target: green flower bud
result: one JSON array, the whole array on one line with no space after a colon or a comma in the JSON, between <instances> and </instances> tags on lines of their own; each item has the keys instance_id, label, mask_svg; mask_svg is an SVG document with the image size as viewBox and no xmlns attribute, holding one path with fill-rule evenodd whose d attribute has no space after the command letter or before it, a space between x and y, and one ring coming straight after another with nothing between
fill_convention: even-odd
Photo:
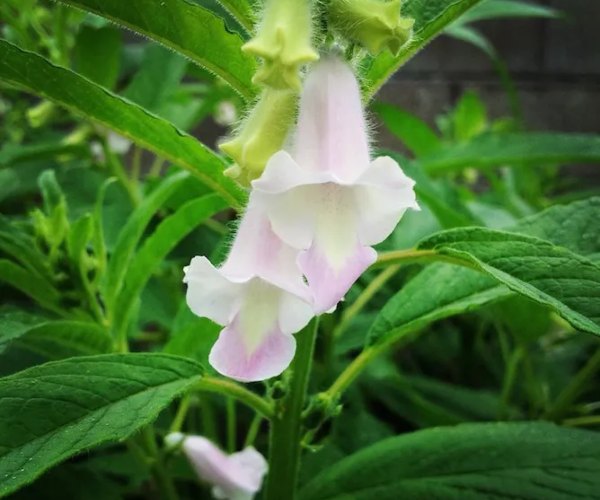
<instances>
[{"instance_id":1,"label":"green flower bud","mask_svg":"<svg viewBox=\"0 0 600 500\"><path fill-rule=\"evenodd\" d=\"M55 104L49 101L43 101L35 106L29 109L26 113L27 119L32 128L39 128L49 123L55 114L56 108Z\"/></svg>"},{"instance_id":2,"label":"green flower bud","mask_svg":"<svg viewBox=\"0 0 600 500\"><path fill-rule=\"evenodd\" d=\"M403 18L400 13L401 5L401 0L382 1L378 0L332 0L329 9L329 22L340 34L364 46L372 55L376 55L387 48L395 55L399 52L400 48L411 38L414 19L410 18Z\"/></svg>"},{"instance_id":3,"label":"green flower bud","mask_svg":"<svg viewBox=\"0 0 600 500\"><path fill-rule=\"evenodd\" d=\"M312 21L309 0L268 0L256 35L241 48L244 52L252 54L263 59L263 65L258 69L252 81L257 84L262 84L279 89L292 89L299 90L301 86L299 74L300 66L320 58L311 43L312 33Z\"/></svg>"},{"instance_id":4,"label":"green flower bud","mask_svg":"<svg viewBox=\"0 0 600 500\"><path fill-rule=\"evenodd\" d=\"M268 160L273 154L281 149L294 119L296 108L297 94L289 91L266 89L253 109L242 124L233 138L219 145L220 150L232 158L235 164L225 171L226 175L235 178L243 184L247 184L261 175Z\"/></svg>"}]
</instances>

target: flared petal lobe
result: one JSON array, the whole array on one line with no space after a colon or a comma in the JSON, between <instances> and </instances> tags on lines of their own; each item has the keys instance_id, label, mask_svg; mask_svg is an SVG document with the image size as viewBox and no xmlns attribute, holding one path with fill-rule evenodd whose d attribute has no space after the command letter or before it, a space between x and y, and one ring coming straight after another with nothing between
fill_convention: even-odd
<instances>
[{"instance_id":1,"label":"flared petal lobe","mask_svg":"<svg viewBox=\"0 0 600 500\"><path fill-rule=\"evenodd\" d=\"M295 353L296 343L292 334L296 332L308 323L313 315L312 307L308 303L288 292L255 278L245 288L242 302L233 319L221 333L210 354L209 361L218 372L231 378L245 382L264 380L280 374L291 362Z\"/></svg>"},{"instance_id":2,"label":"flared petal lobe","mask_svg":"<svg viewBox=\"0 0 600 500\"><path fill-rule=\"evenodd\" d=\"M185 436L183 442L183 449L191 464L199 477L213 486L212 495L216 498L232 500L251 500L260 489L268 467L265 458L253 448L249 447L240 452L229 455L226 454L210 441L202 436Z\"/></svg>"}]
</instances>

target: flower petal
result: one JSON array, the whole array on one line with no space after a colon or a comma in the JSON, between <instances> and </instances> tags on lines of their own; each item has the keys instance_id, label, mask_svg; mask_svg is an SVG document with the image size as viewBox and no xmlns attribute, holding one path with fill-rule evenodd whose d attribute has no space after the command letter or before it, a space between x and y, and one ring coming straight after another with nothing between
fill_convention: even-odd
<instances>
[{"instance_id":1,"label":"flower petal","mask_svg":"<svg viewBox=\"0 0 600 500\"><path fill-rule=\"evenodd\" d=\"M300 102L300 111L294 146L294 158L302 167L315 171L324 171L332 173L342 182L352 182L361 175L370 163L367 127L363 112L358 83L350 67L342 60L334 56L326 56L314 65L306 78Z\"/></svg>"},{"instance_id":2,"label":"flower petal","mask_svg":"<svg viewBox=\"0 0 600 500\"><path fill-rule=\"evenodd\" d=\"M206 317L221 325L229 323L239 308L238 304L243 290L243 282L235 282L225 277L204 256L198 256L193 258L189 266L184 269L184 281L187 285L186 301L193 313L201 317Z\"/></svg>"},{"instance_id":3,"label":"flower petal","mask_svg":"<svg viewBox=\"0 0 600 500\"><path fill-rule=\"evenodd\" d=\"M295 340L289 333L283 332L280 326L281 299L287 292L256 278L246 285L240 310L231 323L222 331L209 356L209 362L220 374L246 382L264 380L280 374L290 363L295 353Z\"/></svg>"},{"instance_id":4,"label":"flower petal","mask_svg":"<svg viewBox=\"0 0 600 500\"><path fill-rule=\"evenodd\" d=\"M262 479L267 469L266 460L253 448L247 448L241 452L228 456L209 440L200 436L187 436L183 442L183 449L195 470L200 477L214 486L213 492L217 498L237 499L251 499L261 486Z\"/></svg>"},{"instance_id":5,"label":"flower petal","mask_svg":"<svg viewBox=\"0 0 600 500\"><path fill-rule=\"evenodd\" d=\"M358 204L359 224L357 228L360 242L364 245L374 245L386 239L396 226L406 209L410 208L419 210L414 190L414 181L405 175L396 161L389 157L380 157L372 162L368 170L358 179L355 188L355 198Z\"/></svg>"},{"instance_id":6,"label":"flower petal","mask_svg":"<svg viewBox=\"0 0 600 500\"><path fill-rule=\"evenodd\" d=\"M273 232L270 221L264 212L253 199L252 199L241 221L233 244L227 259L221 268L223 275L234 281L249 280L256 276L274 285L303 297L308 301L308 292L304 283L296 262L297 251L286 244Z\"/></svg>"},{"instance_id":7,"label":"flower petal","mask_svg":"<svg viewBox=\"0 0 600 500\"><path fill-rule=\"evenodd\" d=\"M222 375L244 382L262 381L281 374L290 364L295 354L296 342L292 335L282 333L276 324L267 332L261 336L261 342L249 350L245 342L246 332L236 319L222 331L209 356L209 363Z\"/></svg>"},{"instance_id":8,"label":"flower petal","mask_svg":"<svg viewBox=\"0 0 600 500\"><path fill-rule=\"evenodd\" d=\"M377 258L377 254L372 248L363 246L356 242L343 260L335 260L320 247L317 240L310 249L299 255L299 264L309 283L309 288L313 294L313 307L317 313L330 311L344 296L352 285L360 276Z\"/></svg>"},{"instance_id":9,"label":"flower petal","mask_svg":"<svg viewBox=\"0 0 600 500\"><path fill-rule=\"evenodd\" d=\"M314 315L312 303L306 300L302 299L295 294L285 293L281 295L279 306L279 326L282 332L286 334L292 334L297 332L307 325Z\"/></svg>"},{"instance_id":10,"label":"flower petal","mask_svg":"<svg viewBox=\"0 0 600 500\"><path fill-rule=\"evenodd\" d=\"M256 492L260 489L263 479L268 469L268 465L263 455L254 448L250 446L239 452L231 454L228 460L233 467L240 471L240 477L247 490Z\"/></svg>"}]
</instances>

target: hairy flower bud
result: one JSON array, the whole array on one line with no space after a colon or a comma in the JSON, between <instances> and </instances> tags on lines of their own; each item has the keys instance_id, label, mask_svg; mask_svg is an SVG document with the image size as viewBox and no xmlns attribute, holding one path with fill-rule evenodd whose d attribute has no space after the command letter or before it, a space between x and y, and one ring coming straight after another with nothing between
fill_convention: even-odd
<instances>
[{"instance_id":1,"label":"hairy flower bud","mask_svg":"<svg viewBox=\"0 0 600 500\"><path fill-rule=\"evenodd\" d=\"M253 78L253 83L262 84L279 89L300 89L300 83L299 70L302 65L318 59L318 54L311 45L312 31L312 23L309 0L267 0L262 19L255 37L243 46L242 50L263 59L263 64Z\"/></svg>"},{"instance_id":2,"label":"hairy flower bud","mask_svg":"<svg viewBox=\"0 0 600 500\"><path fill-rule=\"evenodd\" d=\"M400 13L401 0L384 1L380 0L332 0L329 9L329 20L331 25L344 36L364 46L373 56L388 48L393 54L397 54L400 49L411 37L414 18L403 18Z\"/></svg>"},{"instance_id":3,"label":"hairy flower bud","mask_svg":"<svg viewBox=\"0 0 600 500\"><path fill-rule=\"evenodd\" d=\"M226 174L237 179L243 184L247 184L254 179L260 176L269 158L282 147L294 119L297 99L295 92L266 89L252 111L242 124L237 133L233 138L219 145L220 149L234 160L235 165L226 171Z\"/></svg>"}]
</instances>

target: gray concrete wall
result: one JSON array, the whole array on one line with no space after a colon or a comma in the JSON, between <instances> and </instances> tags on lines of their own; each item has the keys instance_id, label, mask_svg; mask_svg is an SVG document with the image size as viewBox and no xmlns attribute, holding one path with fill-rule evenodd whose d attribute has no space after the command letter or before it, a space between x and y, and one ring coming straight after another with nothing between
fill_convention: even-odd
<instances>
[{"instance_id":1,"label":"gray concrete wall","mask_svg":"<svg viewBox=\"0 0 600 500\"><path fill-rule=\"evenodd\" d=\"M512 19L480 22L475 26L490 39L506 63L515 82L522 105L524 118L528 129L600 133L600 0L548 0L539 2L565 12L566 19ZM381 101L398 104L433 124L433 117L447 109L467 89L476 89L488 106L492 118L509 114L508 100L490 61L480 50L468 44L443 36L434 41L404 67L384 88L378 96ZM394 145L392 138L383 133L380 142L384 145Z\"/></svg>"}]
</instances>

